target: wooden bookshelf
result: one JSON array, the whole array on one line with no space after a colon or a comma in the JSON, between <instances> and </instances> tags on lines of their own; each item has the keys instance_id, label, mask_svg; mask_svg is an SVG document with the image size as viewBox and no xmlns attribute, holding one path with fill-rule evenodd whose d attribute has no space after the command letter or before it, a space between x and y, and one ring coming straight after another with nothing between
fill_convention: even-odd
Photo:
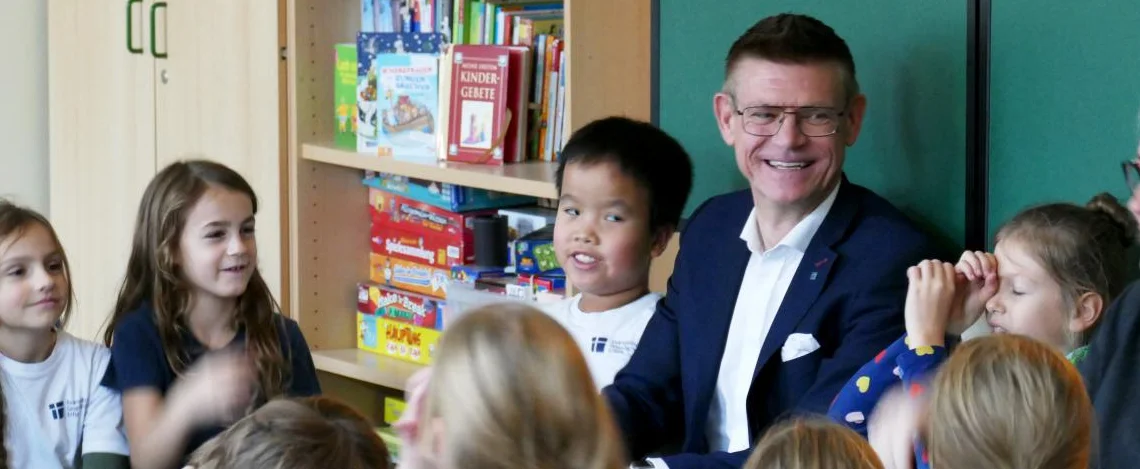
<instances>
[{"instance_id":1,"label":"wooden bookshelf","mask_svg":"<svg viewBox=\"0 0 1140 469\"><path fill-rule=\"evenodd\" d=\"M326 393L346 400L375 419L382 401L378 395L399 391L418 366L355 350L356 282L368 279L368 234L367 189L361 184L362 168L419 178L546 198L555 197L552 163L532 163L494 167L406 163L335 149L332 145L334 125L333 87L334 71L334 44L353 42L360 27L360 0L286 0L288 134L289 254L289 301L292 317L297 320L312 350ZM648 121L651 102L651 0L564 0L566 49L570 64L566 81L567 134L597 118L618 114Z\"/></svg>"},{"instance_id":2,"label":"wooden bookshelf","mask_svg":"<svg viewBox=\"0 0 1140 469\"><path fill-rule=\"evenodd\" d=\"M344 167L390 173L415 178L477 188L552 199L557 197L554 174L557 164L550 162L530 162L498 166L445 162L413 162L396 160L389 157L382 157L336 148L330 144L304 144L302 150L302 157L307 160L321 162Z\"/></svg>"}]
</instances>

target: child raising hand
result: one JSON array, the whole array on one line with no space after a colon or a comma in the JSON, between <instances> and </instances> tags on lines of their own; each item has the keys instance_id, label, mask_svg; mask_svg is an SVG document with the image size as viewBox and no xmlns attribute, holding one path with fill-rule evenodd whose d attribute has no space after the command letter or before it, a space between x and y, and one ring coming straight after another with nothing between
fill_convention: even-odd
<instances>
[{"instance_id":1,"label":"child raising hand","mask_svg":"<svg viewBox=\"0 0 1140 469\"><path fill-rule=\"evenodd\" d=\"M103 340L111 347L111 363L102 383L123 393L123 414L134 468L175 468L199 445L267 400L279 396L312 396L321 392L309 349L296 323L280 314L279 307L257 269L258 256L255 234L256 195L245 179L228 167L206 160L176 162L161 170L148 185L139 208L131 256L109 327Z\"/></svg>"}]
</instances>

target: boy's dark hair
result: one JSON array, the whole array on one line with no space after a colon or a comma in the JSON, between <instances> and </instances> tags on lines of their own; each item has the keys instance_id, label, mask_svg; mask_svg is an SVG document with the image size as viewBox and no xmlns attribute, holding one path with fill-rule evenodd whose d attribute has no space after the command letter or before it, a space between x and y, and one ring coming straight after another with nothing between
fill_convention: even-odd
<instances>
[{"instance_id":1,"label":"boy's dark hair","mask_svg":"<svg viewBox=\"0 0 1140 469\"><path fill-rule=\"evenodd\" d=\"M845 101L854 98L859 92L853 57L845 41L829 26L813 17L799 14L784 13L762 19L747 30L732 44L725 61L726 91L731 91L728 81L738 62L744 58L756 58L783 64L806 64L831 62L839 65L844 73L843 81L846 94Z\"/></svg>"},{"instance_id":2,"label":"boy's dark hair","mask_svg":"<svg viewBox=\"0 0 1140 469\"><path fill-rule=\"evenodd\" d=\"M566 165L575 163L588 165L610 162L616 164L622 172L636 181L648 193L651 232L663 228L677 228L692 186L693 168L689 155L678 141L650 123L617 116L594 120L572 134L562 151L556 174L556 186L560 195Z\"/></svg>"}]
</instances>

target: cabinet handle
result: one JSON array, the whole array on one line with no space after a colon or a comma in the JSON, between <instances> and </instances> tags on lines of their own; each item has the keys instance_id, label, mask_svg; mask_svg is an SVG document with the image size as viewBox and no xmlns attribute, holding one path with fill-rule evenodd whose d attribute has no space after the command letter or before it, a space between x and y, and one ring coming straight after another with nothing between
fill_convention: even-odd
<instances>
[{"instance_id":1,"label":"cabinet handle","mask_svg":"<svg viewBox=\"0 0 1140 469\"><path fill-rule=\"evenodd\" d=\"M135 4L141 4L143 0L127 0L126 5L126 43L128 51L132 54L141 54L144 52L142 47L134 48L133 41L134 37L133 32L133 13Z\"/></svg>"},{"instance_id":2,"label":"cabinet handle","mask_svg":"<svg viewBox=\"0 0 1140 469\"><path fill-rule=\"evenodd\" d=\"M156 29L157 31L156 14L158 9L162 8L165 14L167 6L167 2L160 1L153 4L150 11L150 22L151 26L150 31L150 44L152 52L152 56L155 58L167 58L168 56L167 51L159 52L157 51L156 42ZM164 20L164 40L167 23Z\"/></svg>"}]
</instances>

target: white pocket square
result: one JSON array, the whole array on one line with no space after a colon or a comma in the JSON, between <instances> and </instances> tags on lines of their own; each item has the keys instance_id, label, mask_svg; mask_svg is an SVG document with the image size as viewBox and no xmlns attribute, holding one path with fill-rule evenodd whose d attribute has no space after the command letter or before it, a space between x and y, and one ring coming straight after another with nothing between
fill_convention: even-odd
<instances>
[{"instance_id":1,"label":"white pocket square","mask_svg":"<svg viewBox=\"0 0 1140 469\"><path fill-rule=\"evenodd\" d=\"M781 357L783 362L787 362L807 355L819 349L820 345L816 339L811 334L801 333L793 333L788 336L785 343L781 349Z\"/></svg>"}]
</instances>

